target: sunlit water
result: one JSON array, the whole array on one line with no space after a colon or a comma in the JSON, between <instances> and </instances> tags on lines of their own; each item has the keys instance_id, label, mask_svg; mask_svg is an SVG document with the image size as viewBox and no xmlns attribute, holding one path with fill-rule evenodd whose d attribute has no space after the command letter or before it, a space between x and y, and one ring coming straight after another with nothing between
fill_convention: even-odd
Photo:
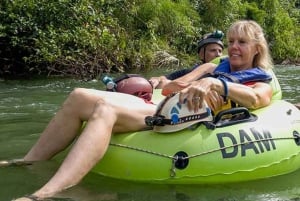
<instances>
[{"instance_id":1,"label":"sunlit water","mask_svg":"<svg viewBox=\"0 0 300 201\"><path fill-rule=\"evenodd\" d=\"M119 201L222 201L263 201L300 200L300 170L291 174L257 181L233 184L215 185L159 185L129 182L107 178L94 174L87 175L80 184L60 194L53 200L96 201L104 200ZM75 87L83 87L103 89L102 83L98 81L93 81L85 82L67 79L42 79L44 80L20 81L0 81L0 160L20 158L26 153L39 136L42 131L68 94ZM4 201L19 197L25 194L29 194L43 185L51 176L60 164L56 160L49 161L36 163L30 166L4 167L0 167L0 201ZM300 102L300 88L299 84L300 67L289 67L277 66L275 70L283 90L283 98L293 103ZM153 73L149 72L148 77Z\"/></svg>"}]
</instances>

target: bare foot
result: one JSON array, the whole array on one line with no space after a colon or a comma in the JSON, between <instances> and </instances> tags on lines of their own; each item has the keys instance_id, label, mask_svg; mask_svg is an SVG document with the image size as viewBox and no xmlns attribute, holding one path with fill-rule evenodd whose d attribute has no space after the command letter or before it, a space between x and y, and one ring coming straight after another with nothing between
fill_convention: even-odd
<instances>
[{"instance_id":1,"label":"bare foot","mask_svg":"<svg viewBox=\"0 0 300 201\"><path fill-rule=\"evenodd\" d=\"M38 201L43 199L39 199L37 196L31 195L27 196L26 196L19 198L11 200L14 201Z\"/></svg>"},{"instance_id":2,"label":"bare foot","mask_svg":"<svg viewBox=\"0 0 300 201\"><path fill-rule=\"evenodd\" d=\"M34 200L29 198L23 197L21 198L14 199L11 201L36 201Z\"/></svg>"}]
</instances>

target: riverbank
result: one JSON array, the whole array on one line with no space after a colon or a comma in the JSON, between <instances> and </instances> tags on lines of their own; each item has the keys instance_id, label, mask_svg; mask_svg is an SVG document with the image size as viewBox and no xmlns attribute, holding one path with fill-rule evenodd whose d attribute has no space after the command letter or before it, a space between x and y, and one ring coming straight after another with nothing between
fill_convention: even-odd
<instances>
[{"instance_id":1,"label":"riverbank","mask_svg":"<svg viewBox=\"0 0 300 201\"><path fill-rule=\"evenodd\" d=\"M296 66L300 66L300 57L299 59L295 59L294 61L290 59L286 59L281 62L275 65L280 65L293 66L291 65Z\"/></svg>"}]
</instances>

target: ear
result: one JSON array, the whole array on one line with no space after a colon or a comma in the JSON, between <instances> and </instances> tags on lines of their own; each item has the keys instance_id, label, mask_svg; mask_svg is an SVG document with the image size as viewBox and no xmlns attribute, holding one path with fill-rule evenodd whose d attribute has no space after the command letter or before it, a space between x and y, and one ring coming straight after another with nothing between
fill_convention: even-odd
<instances>
[{"instance_id":1,"label":"ear","mask_svg":"<svg viewBox=\"0 0 300 201\"><path fill-rule=\"evenodd\" d=\"M256 47L255 55L257 55L260 51L260 47Z\"/></svg>"},{"instance_id":2,"label":"ear","mask_svg":"<svg viewBox=\"0 0 300 201\"><path fill-rule=\"evenodd\" d=\"M204 54L203 48L201 48L198 54L201 60L203 59L205 55Z\"/></svg>"}]
</instances>

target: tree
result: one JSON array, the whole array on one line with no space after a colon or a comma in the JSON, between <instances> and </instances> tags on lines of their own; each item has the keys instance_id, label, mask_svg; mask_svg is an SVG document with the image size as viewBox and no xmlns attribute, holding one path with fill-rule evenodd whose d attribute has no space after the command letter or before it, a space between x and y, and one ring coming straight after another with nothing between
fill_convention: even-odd
<instances>
[{"instance_id":1,"label":"tree","mask_svg":"<svg viewBox=\"0 0 300 201\"><path fill-rule=\"evenodd\" d=\"M273 57L275 61L280 62L287 59L291 61L300 57L300 37L299 30L300 32L299 26L294 25L298 23L295 18L291 18L289 14L282 6L278 0L265 0L262 5L265 10L266 10L268 14L265 21L265 27L268 37L269 42L270 40L270 46Z\"/></svg>"}]
</instances>

